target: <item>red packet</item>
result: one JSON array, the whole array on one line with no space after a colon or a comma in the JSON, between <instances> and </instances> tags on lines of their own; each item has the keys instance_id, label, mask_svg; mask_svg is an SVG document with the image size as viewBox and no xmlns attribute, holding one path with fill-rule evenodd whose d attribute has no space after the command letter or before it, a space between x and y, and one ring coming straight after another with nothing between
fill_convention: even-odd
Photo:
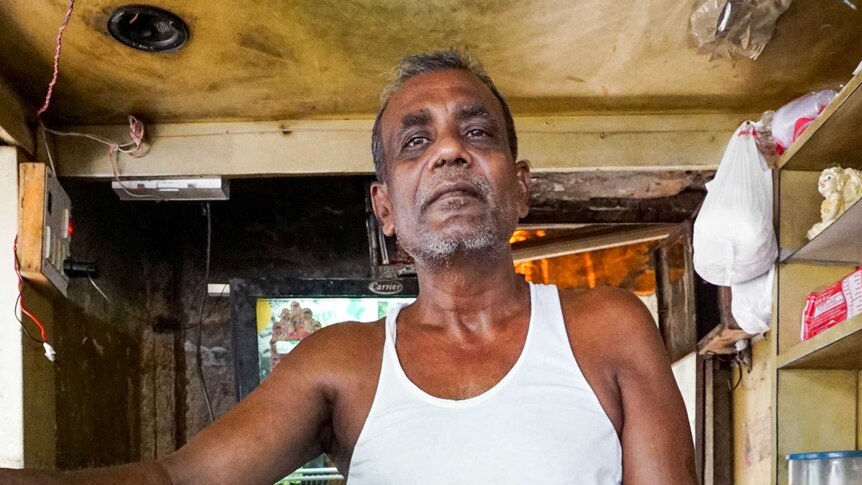
<instances>
[{"instance_id":1,"label":"red packet","mask_svg":"<svg viewBox=\"0 0 862 485\"><path fill-rule=\"evenodd\" d=\"M838 282L818 292L809 294L803 311L801 331L801 339L806 340L845 320L852 318L862 312L862 269L858 269Z\"/></svg>"}]
</instances>

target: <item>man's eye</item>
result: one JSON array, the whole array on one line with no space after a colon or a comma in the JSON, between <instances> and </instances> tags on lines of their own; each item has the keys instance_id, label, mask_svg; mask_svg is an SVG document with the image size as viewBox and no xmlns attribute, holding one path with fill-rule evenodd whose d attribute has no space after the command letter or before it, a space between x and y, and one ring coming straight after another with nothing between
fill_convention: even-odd
<instances>
[{"instance_id":1,"label":"man's eye","mask_svg":"<svg viewBox=\"0 0 862 485\"><path fill-rule=\"evenodd\" d=\"M422 136L416 136L408 139L406 143L405 142L405 147L416 147L423 144L427 142L427 138Z\"/></svg>"},{"instance_id":2,"label":"man's eye","mask_svg":"<svg viewBox=\"0 0 862 485\"><path fill-rule=\"evenodd\" d=\"M488 136L488 135L484 130L478 129L472 129L467 132L467 136L473 138Z\"/></svg>"}]
</instances>

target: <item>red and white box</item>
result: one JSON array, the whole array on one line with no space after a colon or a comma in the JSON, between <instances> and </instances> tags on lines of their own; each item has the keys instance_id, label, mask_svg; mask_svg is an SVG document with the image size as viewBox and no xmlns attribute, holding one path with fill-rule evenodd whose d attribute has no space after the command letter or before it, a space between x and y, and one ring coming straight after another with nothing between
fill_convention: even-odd
<instances>
[{"instance_id":1,"label":"red and white box","mask_svg":"<svg viewBox=\"0 0 862 485\"><path fill-rule=\"evenodd\" d=\"M801 333L801 339L806 340L844 321L862 313L862 267L843 279L819 292L811 293L808 297L803 311Z\"/></svg>"}]
</instances>

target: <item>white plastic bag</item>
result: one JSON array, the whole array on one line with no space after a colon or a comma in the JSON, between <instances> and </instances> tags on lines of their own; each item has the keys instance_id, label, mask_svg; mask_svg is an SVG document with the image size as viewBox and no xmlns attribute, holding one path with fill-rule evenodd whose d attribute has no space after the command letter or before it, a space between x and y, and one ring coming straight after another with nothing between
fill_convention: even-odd
<instances>
[{"instance_id":1,"label":"white plastic bag","mask_svg":"<svg viewBox=\"0 0 862 485\"><path fill-rule=\"evenodd\" d=\"M779 254L772 221L772 174L756 145L753 123L745 122L736 131L728 144L714 179L706 185L708 192L693 227L693 261L696 272L705 280L715 285L729 286L747 281L766 273Z\"/></svg>"},{"instance_id":2,"label":"white plastic bag","mask_svg":"<svg viewBox=\"0 0 862 485\"><path fill-rule=\"evenodd\" d=\"M787 104L776 110L772 122L772 132L779 154L787 150L791 145L837 95L835 90L824 90L807 94Z\"/></svg>"},{"instance_id":3,"label":"white plastic bag","mask_svg":"<svg viewBox=\"0 0 862 485\"><path fill-rule=\"evenodd\" d=\"M762 334L768 330L771 320L773 293L773 284L775 268L774 264L765 274L748 281L731 286L732 297L731 302L731 312L739 327L750 334Z\"/></svg>"}]
</instances>

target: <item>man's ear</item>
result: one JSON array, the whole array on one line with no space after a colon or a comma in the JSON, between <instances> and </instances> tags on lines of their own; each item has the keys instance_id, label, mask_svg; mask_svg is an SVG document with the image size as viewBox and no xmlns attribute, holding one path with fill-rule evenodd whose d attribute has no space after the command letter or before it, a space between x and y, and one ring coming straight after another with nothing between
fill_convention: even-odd
<instances>
[{"instance_id":1,"label":"man's ear","mask_svg":"<svg viewBox=\"0 0 862 485\"><path fill-rule=\"evenodd\" d=\"M515 163L516 175L518 211L519 218L523 218L527 216L529 212L529 207L531 192L530 161L526 160L522 160Z\"/></svg>"},{"instance_id":2,"label":"man's ear","mask_svg":"<svg viewBox=\"0 0 862 485\"><path fill-rule=\"evenodd\" d=\"M375 181L371 184L370 191L372 206L373 211L385 235L390 237L395 234L395 228L391 200L388 194L388 186L386 182Z\"/></svg>"}]
</instances>

